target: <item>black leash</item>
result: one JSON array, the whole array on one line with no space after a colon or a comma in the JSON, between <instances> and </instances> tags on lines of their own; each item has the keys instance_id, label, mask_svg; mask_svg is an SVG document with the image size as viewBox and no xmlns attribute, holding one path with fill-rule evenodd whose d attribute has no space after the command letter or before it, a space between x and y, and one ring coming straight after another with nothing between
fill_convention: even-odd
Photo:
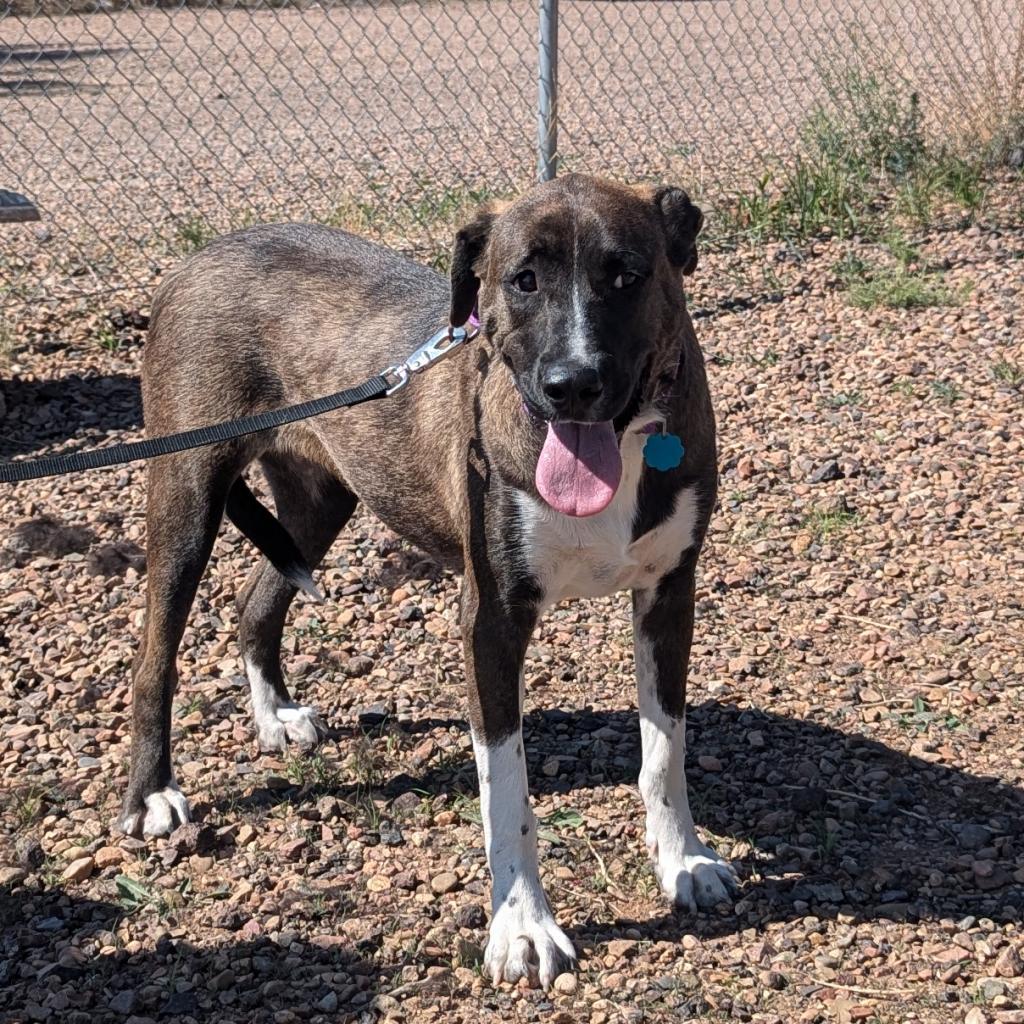
<instances>
[{"instance_id":1,"label":"black leash","mask_svg":"<svg viewBox=\"0 0 1024 1024\"><path fill-rule=\"evenodd\" d=\"M477 330L461 328L443 328L413 353L405 363L392 367L356 386L327 396L253 416L165 436L88 451L28 460L0 463L0 483L11 483L128 463L224 442L344 408L349 408L390 395L406 385L411 375L446 357L462 343L475 337Z\"/></svg>"}]
</instances>

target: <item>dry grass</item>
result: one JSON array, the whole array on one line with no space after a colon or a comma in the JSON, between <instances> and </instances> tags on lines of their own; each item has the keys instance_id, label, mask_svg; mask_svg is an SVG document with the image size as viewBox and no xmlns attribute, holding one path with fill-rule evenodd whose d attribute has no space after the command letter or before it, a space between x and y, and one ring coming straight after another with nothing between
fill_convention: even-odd
<instances>
[{"instance_id":1,"label":"dry grass","mask_svg":"<svg viewBox=\"0 0 1024 1024\"><path fill-rule=\"evenodd\" d=\"M1024 8L1019 4L1009 4L992 0L964 0L971 27L980 49L980 59L976 61L963 60L963 52L954 45L949 48L950 63L945 68L944 90L950 102L967 116L959 125L963 146L977 148L979 143L994 162L1005 162L1024 142ZM924 6L926 30L934 34L949 33L948 21L944 21L935 2ZM1016 10L1016 25L1012 24Z\"/></svg>"},{"instance_id":2,"label":"dry grass","mask_svg":"<svg viewBox=\"0 0 1024 1024\"><path fill-rule=\"evenodd\" d=\"M970 158L982 154L995 165L1020 160L1024 139L1024 5L1003 0L961 0L958 20L952 23L950 5L939 0L919 0L906 9L878 7L867 16L874 31L867 33L868 22L849 28L842 53L875 74L881 68L889 79L896 77L918 92L928 108L928 129L938 140ZM922 51L936 55L925 65L915 66ZM913 31L908 36L907 27L912 19Z\"/></svg>"},{"instance_id":3,"label":"dry grass","mask_svg":"<svg viewBox=\"0 0 1024 1024\"><path fill-rule=\"evenodd\" d=\"M0 312L0 369L6 369L10 362L14 344L13 330L5 317Z\"/></svg>"}]
</instances>

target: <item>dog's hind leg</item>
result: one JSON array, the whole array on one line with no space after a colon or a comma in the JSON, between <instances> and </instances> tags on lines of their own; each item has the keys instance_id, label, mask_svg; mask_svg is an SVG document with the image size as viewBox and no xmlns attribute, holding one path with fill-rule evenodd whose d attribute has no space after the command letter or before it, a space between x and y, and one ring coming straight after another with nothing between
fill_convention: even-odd
<instances>
[{"instance_id":1,"label":"dog's hind leg","mask_svg":"<svg viewBox=\"0 0 1024 1024\"><path fill-rule=\"evenodd\" d=\"M323 738L327 730L314 708L293 702L282 672L280 658L282 634L288 610L297 591L295 583L285 577L265 558L251 575L239 597L240 619L240 646L252 696L253 714L260 748L265 751L283 751L290 742L305 750L313 747ZM354 511L358 500L338 479L308 461L274 455L260 461L273 493L278 519L290 535L310 570L316 567Z\"/></svg>"},{"instance_id":2,"label":"dog's hind leg","mask_svg":"<svg viewBox=\"0 0 1024 1024\"><path fill-rule=\"evenodd\" d=\"M147 602L144 635L133 668L133 720L130 777L119 825L128 834L163 835L189 819L188 803L176 785L171 758L170 739L172 702L177 682L176 655L196 591L209 558L222 516L226 496L239 467L239 457L233 458L220 447L188 456L157 459L149 467L147 505Z\"/></svg>"}]
</instances>

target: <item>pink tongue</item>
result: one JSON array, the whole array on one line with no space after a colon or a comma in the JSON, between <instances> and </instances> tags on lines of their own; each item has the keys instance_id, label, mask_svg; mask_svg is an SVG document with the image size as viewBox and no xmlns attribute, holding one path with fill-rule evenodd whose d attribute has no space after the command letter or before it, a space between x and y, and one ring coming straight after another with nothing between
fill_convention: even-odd
<instances>
[{"instance_id":1,"label":"pink tongue","mask_svg":"<svg viewBox=\"0 0 1024 1024\"><path fill-rule=\"evenodd\" d=\"M599 423L548 423L545 442L537 464L535 482L541 497L554 509L564 514L576 517L590 516L600 512L611 502L620 482L622 463L613 425L607 421Z\"/></svg>"}]
</instances>

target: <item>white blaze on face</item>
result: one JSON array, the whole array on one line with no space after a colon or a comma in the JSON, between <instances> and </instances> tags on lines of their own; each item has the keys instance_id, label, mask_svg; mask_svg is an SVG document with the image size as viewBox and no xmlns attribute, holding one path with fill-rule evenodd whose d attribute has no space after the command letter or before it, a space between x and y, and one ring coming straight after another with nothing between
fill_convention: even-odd
<instances>
[{"instance_id":1,"label":"white blaze on face","mask_svg":"<svg viewBox=\"0 0 1024 1024\"><path fill-rule=\"evenodd\" d=\"M585 261L581 258L579 229L574 218L574 241L572 267L572 317L569 330L568 345L571 357L581 362L588 363L592 357L591 346L592 329L587 316L586 305L586 293L589 289L586 272Z\"/></svg>"}]
</instances>

